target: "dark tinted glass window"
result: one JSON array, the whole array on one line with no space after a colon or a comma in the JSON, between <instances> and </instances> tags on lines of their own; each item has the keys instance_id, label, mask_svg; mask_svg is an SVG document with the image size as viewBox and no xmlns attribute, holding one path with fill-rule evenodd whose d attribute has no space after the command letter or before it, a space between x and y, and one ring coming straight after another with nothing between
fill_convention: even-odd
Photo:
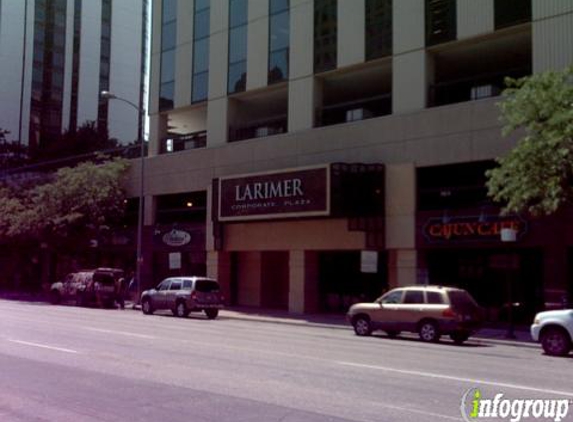
<instances>
[{"instance_id":1,"label":"dark tinted glass window","mask_svg":"<svg viewBox=\"0 0 573 422\"><path fill-rule=\"evenodd\" d=\"M290 42L290 23L289 0L283 0L281 1L271 1L269 10L270 14L269 21L269 51L268 84L279 82L288 78L288 69L289 61L288 61Z\"/></svg>"},{"instance_id":2,"label":"dark tinted glass window","mask_svg":"<svg viewBox=\"0 0 573 422\"><path fill-rule=\"evenodd\" d=\"M371 60L377 58L384 57L392 54L392 0L366 0L366 59Z\"/></svg>"},{"instance_id":3,"label":"dark tinted glass window","mask_svg":"<svg viewBox=\"0 0 573 422\"><path fill-rule=\"evenodd\" d=\"M229 17L229 24L230 28L246 24L248 19L248 15L247 0L230 0Z\"/></svg>"},{"instance_id":4,"label":"dark tinted glass window","mask_svg":"<svg viewBox=\"0 0 573 422\"><path fill-rule=\"evenodd\" d=\"M169 82L174 80L175 72L175 50L168 50L163 53L161 59L161 83Z\"/></svg>"},{"instance_id":5,"label":"dark tinted glass window","mask_svg":"<svg viewBox=\"0 0 573 422\"><path fill-rule=\"evenodd\" d=\"M246 71L247 49L247 32L248 2L245 0L230 0L229 15L229 32L228 85L228 94L246 90Z\"/></svg>"},{"instance_id":6,"label":"dark tinted glass window","mask_svg":"<svg viewBox=\"0 0 573 422\"><path fill-rule=\"evenodd\" d=\"M180 290L182 285L181 281L177 280L171 283L169 290Z\"/></svg>"},{"instance_id":7,"label":"dark tinted glass window","mask_svg":"<svg viewBox=\"0 0 573 422\"><path fill-rule=\"evenodd\" d=\"M449 291L448 296L453 309L460 311L465 311L472 310L478 307L478 306L472 297L465 291Z\"/></svg>"},{"instance_id":8,"label":"dark tinted glass window","mask_svg":"<svg viewBox=\"0 0 573 422\"><path fill-rule=\"evenodd\" d=\"M443 304L444 302L442 295L438 292L428 291L427 293L426 291L427 303L430 304Z\"/></svg>"},{"instance_id":9,"label":"dark tinted glass window","mask_svg":"<svg viewBox=\"0 0 573 422\"><path fill-rule=\"evenodd\" d=\"M202 73L198 73L193 76L193 83L192 87L193 97L192 99L194 102L206 100L208 96L208 82L209 76L207 71Z\"/></svg>"},{"instance_id":10,"label":"dark tinted glass window","mask_svg":"<svg viewBox=\"0 0 573 422\"><path fill-rule=\"evenodd\" d=\"M406 304L423 304L424 302L424 291L409 290L405 292L404 300L403 303Z\"/></svg>"},{"instance_id":11,"label":"dark tinted glass window","mask_svg":"<svg viewBox=\"0 0 573 422\"><path fill-rule=\"evenodd\" d=\"M429 46L442 43L456 39L457 27L456 22L457 18L456 11L456 0L426 0L426 45Z\"/></svg>"},{"instance_id":12,"label":"dark tinted glass window","mask_svg":"<svg viewBox=\"0 0 573 422\"><path fill-rule=\"evenodd\" d=\"M398 290L389 293L382 298L382 303L387 304L396 304L401 303L402 296L403 292L402 290Z\"/></svg>"},{"instance_id":13,"label":"dark tinted glass window","mask_svg":"<svg viewBox=\"0 0 573 422\"><path fill-rule=\"evenodd\" d=\"M171 282L170 280L166 280L162 282L161 282L157 290L163 291L168 290L169 287Z\"/></svg>"},{"instance_id":14,"label":"dark tinted glass window","mask_svg":"<svg viewBox=\"0 0 573 422\"><path fill-rule=\"evenodd\" d=\"M531 17L532 9L531 0L495 0L494 6L495 8L495 29L499 29L531 21Z\"/></svg>"},{"instance_id":15,"label":"dark tinted glass window","mask_svg":"<svg viewBox=\"0 0 573 422\"><path fill-rule=\"evenodd\" d=\"M192 286L192 280L184 280L183 283L183 289L190 289Z\"/></svg>"},{"instance_id":16,"label":"dark tinted glass window","mask_svg":"<svg viewBox=\"0 0 573 422\"><path fill-rule=\"evenodd\" d=\"M195 1L194 32L193 57L192 102L196 102L205 101L208 96L208 85L209 75L208 71L209 65L210 22L210 0Z\"/></svg>"},{"instance_id":17,"label":"dark tinted glass window","mask_svg":"<svg viewBox=\"0 0 573 422\"><path fill-rule=\"evenodd\" d=\"M219 285L216 281L212 280L198 279L200 280L196 280L195 285L195 290L202 292L208 293L209 292L215 292L219 291Z\"/></svg>"},{"instance_id":18,"label":"dark tinted glass window","mask_svg":"<svg viewBox=\"0 0 573 422\"><path fill-rule=\"evenodd\" d=\"M337 62L337 0L315 0L314 5L314 70L316 73L334 69Z\"/></svg>"},{"instance_id":19,"label":"dark tinted glass window","mask_svg":"<svg viewBox=\"0 0 573 422\"><path fill-rule=\"evenodd\" d=\"M270 0L269 3L270 13L272 14L281 12L289 9L289 0Z\"/></svg>"},{"instance_id":20,"label":"dark tinted glass window","mask_svg":"<svg viewBox=\"0 0 573 422\"><path fill-rule=\"evenodd\" d=\"M176 45L176 33L177 27L175 21L163 25L163 30L161 39L162 45L162 50L166 50L174 48Z\"/></svg>"},{"instance_id":21,"label":"dark tinted glass window","mask_svg":"<svg viewBox=\"0 0 573 422\"><path fill-rule=\"evenodd\" d=\"M165 23L175 20L177 15L177 0L163 0L162 7L162 22Z\"/></svg>"}]
</instances>

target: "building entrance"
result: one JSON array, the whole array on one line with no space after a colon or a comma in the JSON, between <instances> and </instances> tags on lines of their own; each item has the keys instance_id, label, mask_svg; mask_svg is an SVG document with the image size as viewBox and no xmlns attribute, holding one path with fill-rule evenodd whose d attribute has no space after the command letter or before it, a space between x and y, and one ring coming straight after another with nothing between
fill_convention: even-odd
<instances>
[{"instance_id":1,"label":"building entrance","mask_svg":"<svg viewBox=\"0 0 573 422\"><path fill-rule=\"evenodd\" d=\"M381 295L388 285L387 278L387 258L385 253L378 252L377 272L367 273L361 271L361 255L360 251L341 252L337 251L319 252L319 310L323 312L346 312L353 303L373 301Z\"/></svg>"}]
</instances>

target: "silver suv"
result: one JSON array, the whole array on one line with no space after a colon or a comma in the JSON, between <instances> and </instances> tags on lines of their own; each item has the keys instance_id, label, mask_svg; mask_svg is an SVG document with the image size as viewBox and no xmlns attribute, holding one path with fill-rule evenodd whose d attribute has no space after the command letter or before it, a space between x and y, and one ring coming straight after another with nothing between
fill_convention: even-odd
<instances>
[{"instance_id":1,"label":"silver suv","mask_svg":"<svg viewBox=\"0 0 573 422\"><path fill-rule=\"evenodd\" d=\"M209 319L215 319L218 315L219 309L223 308L223 303L224 299L220 291L220 287L217 281L209 278L192 276L190 277L173 277L165 279L156 287L152 289L144 291L141 296L142 312L145 314L151 314L157 310L171 310L173 314L179 317L187 317L190 312L199 312L204 311L206 315Z\"/></svg>"}]
</instances>

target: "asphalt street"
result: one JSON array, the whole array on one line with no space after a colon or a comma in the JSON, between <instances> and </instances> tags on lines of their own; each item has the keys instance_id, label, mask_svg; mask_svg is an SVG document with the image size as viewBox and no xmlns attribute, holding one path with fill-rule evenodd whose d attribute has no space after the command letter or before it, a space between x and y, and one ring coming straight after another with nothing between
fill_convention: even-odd
<instances>
[{"instance_id":1,"label":"asphalt street","mask_svg":"<svg viewBox=\"0 0 573 422\"><path fill-rule=\"evenodd\" d=\"M573 357L555 358L543 355L539 348L472 340L463 346L456 346L447 340L434 344L424 344L414 338L388 339L383 334L367 338L356 337L350 329L332 328L235 319L223 311L217 320L208 320L199 314L180 320L167 313L148 317L135 310L109 310L0 300L0 422L181 421L245 422L400 421L437 421L462 420L460 406L464 392L478 387L485 397L501 393L510 398L573 398ZM573 421L573 408L567 417Z\"/></svg>"}]
</instances>

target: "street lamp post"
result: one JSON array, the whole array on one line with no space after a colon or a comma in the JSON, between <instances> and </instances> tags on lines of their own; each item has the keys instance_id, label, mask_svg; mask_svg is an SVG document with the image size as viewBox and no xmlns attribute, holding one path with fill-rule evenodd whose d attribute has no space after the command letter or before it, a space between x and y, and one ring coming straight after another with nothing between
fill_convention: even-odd
<instances>
[{"instance_id":1,"label":"street lamp post","mask_svg":"<svg viewBox=\"0 0 573 422\"><path fill-rule=\"evenodd\" d=\"M140 178L139 193L138 214L137 225L136 268L137 302L139 302L141 294L141 280L143 260L142 249L143 228L144 210L143 206L144 198L144 164L145 150L143 138L143 119L145 112L144 110L134 103L126 99L119 97L112 93L104 90L100 94L101 98L105 100L117 100L125 103L137 110L140 121L140 126L138 129L138 141L140 145Z\"/></svg>"}]
</instances>

